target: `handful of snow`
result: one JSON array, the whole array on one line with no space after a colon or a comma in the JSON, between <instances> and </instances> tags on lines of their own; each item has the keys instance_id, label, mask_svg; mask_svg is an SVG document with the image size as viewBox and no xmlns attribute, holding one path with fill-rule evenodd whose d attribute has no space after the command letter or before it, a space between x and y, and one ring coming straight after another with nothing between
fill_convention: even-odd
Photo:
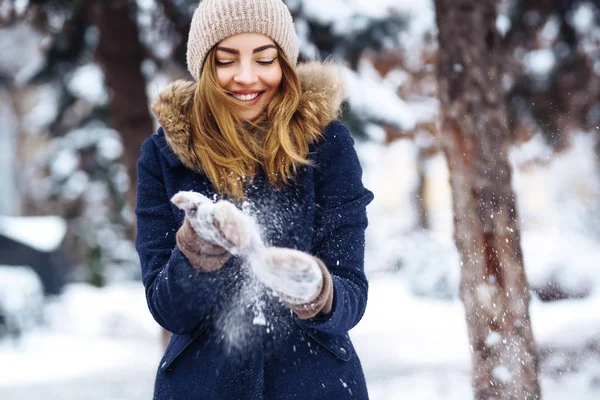
<instances>
[{"instance_id":1,"label":"handful of snow","mask_svg":"<svg viewBox=\"0 0 600 400\"><path fill-rule=\"evenodd\" d=\"M300 251L286 248L266 247L261 238L258 226L252 217L245 214L228 201L220 200L215 203L205 196L199 193L190 191L180 191L170 200L186 213L186 217L200 237L222 246L232 254L241 256L245 258L254 274L265 286L276 292L278 296L288 303L297 305L309 303L318 295L322 287L323 275L315 259L310 255Z\"/></svg>"}]
</instances>

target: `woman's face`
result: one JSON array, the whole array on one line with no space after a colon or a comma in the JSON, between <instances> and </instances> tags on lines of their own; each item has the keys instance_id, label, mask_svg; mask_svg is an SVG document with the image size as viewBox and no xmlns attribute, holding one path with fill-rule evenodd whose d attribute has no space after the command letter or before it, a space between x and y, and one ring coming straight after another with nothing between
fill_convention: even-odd
<instances>
[{"instance_id":1,"label":"woman's face","mask_svg":"<svg viewBox=\"0 0 600 400\"><path fill-rule=\"evenodd\" d=\"M278 51L272 39L262 34L254 33L242 33L224 39L216 46L216 63L217 79L219 86L223 89L240 104L236 115L243 120L250 121L255 119L264 111L279 89L282 78L282 71L278 57Z\"/></svg>"}]
</instances>

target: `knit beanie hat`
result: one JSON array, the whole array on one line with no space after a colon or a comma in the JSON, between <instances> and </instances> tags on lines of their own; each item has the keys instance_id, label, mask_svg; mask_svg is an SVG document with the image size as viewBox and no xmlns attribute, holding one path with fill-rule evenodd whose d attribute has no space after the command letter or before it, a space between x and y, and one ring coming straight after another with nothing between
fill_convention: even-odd
<instances>
[{"instance_id":1,"label":"knit beanie hat","mask_svg":"<svg viewBox=\"0 0 600 400\"><path fill-rule=\"evenodd\" d=\"M282 0L202 0L193 16L187 44L187 66L190 73L198 81L200 77L205 59L210 49L220 41L232 35L243 33L260 33L270 37L280 46L288 60L295 66L297 62L299 51L299 43L290 12Z\"/></svg>"}]
</instances>

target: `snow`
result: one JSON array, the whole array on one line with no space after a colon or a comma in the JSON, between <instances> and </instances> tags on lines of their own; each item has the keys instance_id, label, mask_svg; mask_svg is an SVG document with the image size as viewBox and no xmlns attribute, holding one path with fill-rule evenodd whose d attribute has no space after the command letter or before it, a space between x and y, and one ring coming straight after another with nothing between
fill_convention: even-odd
<instances>
[{"instance_id":1,"label":"snow","mask_svg":"<svg viewBox=\"0 0 600 400\"><path fill-rule=\"evenodd\" d=\"M23 114L21 118L21 128L25 130L28 134L38 134L44 131L48 125L55 121L59 111L60 101L60 89L59 85L52 83L46 83L38 86L33 90L24 91L21 96L16 99L20 103L18 107Z\"/></svg>"},{"instance_id":2,"label":"snow","mask_svg":"<svg viewBox=\"0 0 600 400\"><path fill-rule=\"evenodd\" d=\"M139 8L145 10L153 10L156 6L156 2L153 0L136 0L136 3Z\"/></svg>"},{"instance_id":3,"label":"snow","mask_svg":"<svg viewBox=\"0 0 600 400\"><path fill-rule=\"evenodd\" d=\"M411 130L415 124L415 120L412 112L409 106L396 95L395 91L390 89L387 85L383 83L376 73L372 73L372 67L367 66L365 61L361 73L357 73L347 68L343 70L349 96L349 102L352 108L358 115L395 126L404 130Z\"/></svg>"},{"instance_id":4,"label":"snow","mask_svg":"<svg viewBox=\"0 0 600 400\"><path fill-rule=\"evenodd\" d=\"M275 291L282 299L291 304L307 304L317 297L322 286L323 275L315 259L309 254L297 250L269 247L249 256L248 260L257 278L267 287Z\"/></svg>"},{"instance_id":5,"label":"snow","mask_svg":"<svg viewBox=\"0 0 600 400\"><path fill-rule=\"evenodd\" d=\"M80 336L94 336L110 338L133 339L151 339L150 335L158 329L148 311L143 289L140 283L134 282L121 282L102 288L93 287L86 284L70 284L58 298L48 304L46 310L46 317L54 333L62 333Z\"/></svg>"},{"instance_id":6,"label":"snow","mask_svg":"<svg viewBox=\"0 0 600 400\"><path fill-rule=\"evenodd\" d=\"M540 37L550 45L557 37L560 32L560 21L557 16L551 16L544 25L540 33Z\"/></svg>"},{"instance_id":7,"label":"snow","mask_svg":"<svg viewBox=\"0 0 600 400\"><path fill-rule=\"evenodd\" d=\"M42 39L42 35L29 24L25 22L16 22L5 27L0 28L0 73L7 78L12 78L17 85L23 85L44 67L45 61L44 47L39 44L43 43Z\"/></svg>"},{"instance_id":8,"label":"snow","mask_svg":"<svg viewBox=\"0 0 600 400\"><path fill-rule=\"evenodd\" d=\"M47 306L47 326L26 335L16 344L0 342L0 398L9 393L22 398L23 394L46 389L30 399L44 399L49 388L55 391L67 384L74 388L77 381L89 382L81 391L82 395L97 387L100 391L119 377L126 376L138 385L137 392L129 387L127 396L114 394L113 399L142 399L151 394L154 371L162 354L158 327L154 324L146 307L143 287L138 283L119 283L100 289L81 284L68 285L66 293ZM363 321L350 333L366 373L371 399L407 398L427 400L442 399L463 399L472 397L470 386L470 353L463 307L459 300L446 301L414 296L403 278L391 275L371 276L369 301ZM591 357L575 361L576 371L555 375L550 368L572 363L561 355L563 351L598 339L600 328L600 296L587 299L552 303L533 302L531 308L533 330L540 349L552 349L557 358L551 358L543 367L542 385L546 399L559 400L569 397L585 400L597 399L598 393L592 384L600 371L600 361Z\"/></svg>"},{"instance_id":9,"label":"snow","mask_svg":"<svg viewBox=\"0 0 600 400\"><path fill-rule=\"evenodd\" d=\"M374 1L352 0L328 0L326 3L320 0L304 0L302 4L304 15L322 25L332 24L336 33L343 34L348 34L356 30L364 29L364 24L366 19L383 19L389 15L390 10L398 10L398 3L403 3L396 0L378 0Z\"/></svg>"},{"instance_id":10,"label":"snow","mask_svg":"<svg viewBox=\"0 0 600 400\"><path fill-rule=\"evenodd\" d=\"M511 26L511 22L509 17L507 15L503 14L499 14L497 17L496 22L496 27L501 35L505 36Z\"/></svg>"},{"instance_id":11,"label":"snow","mask_svg":"<svg viewBox=\"0 0 600 400\"><path fill-rule=\"evenodd\" d=\"M600 181L596 178L597 163L594 151L596 137L592 133L573 132L571 149L550 158L550 149L543 143L543 139L537 135L528 142L511 150L508 156L515 170L513 177L513 186L518 194L517 198L520 215L524 229L534 231L541 229L547 233L573 234L587 236L596 230L598 217L593 217L600 200ZM560 213L553 212L560 208Z\"/></svg>"},{"instance_id":12,"label":"snow","mask_svg":"<svg viewBox=\"0 0 600 400\"><path fill-rule=\"evenodd\" d=\"M29 3L29 0L15 0L14 3L15 10L17 14L20 14L24 12Z\"/></svg>"},{"instance_id":13,"label":"snow","mask_svg":"<svg viewBox=\"0 0 600 400\"><path fill-rule=\"evenodd\" d=\"M386 140L386 136L387 136L385 131L380 125L374 124L367 124L365 127L365 132L369 137L371 141L378 143L384 143Z\"/></svg>"},{"instance_id":14,"label":"snow","mask_svg":"<svg viewBox=\"0 0 600 400\"><path fill-rule=\"evenodd\" d=\"M553 49L541 49L537 50L534 50L526 54L524 60L524 64L526 68L529 73L543 77L550 73L554 67L556 63L556 59L552 50Z\"/></svg>"},{"instance_id":15,"label":"snow","mask_svg":"<svg viewBox=\"0 0 600 400\"><path fill-rule=\"evenodd\" d=\"M108 137L99 141L98 146L98 152L101 157L108 161L117 161L121 156L123 152L123 147L121 142L118 138L114 137Z\"/></svg>"},{"instance_id":16,"label":"snow","mask_svg":"<svg viewBox=\"0 0 600 400\"><path fill-rule=\"evenodd\" d=\"M76 69L68 81L67 86L72 95L87 100L90 104L101 105L107 104L108 99L108 93L104 83L104 75L100 67L97 64L91 63L82 66Z\"/></svg>"},{"instance_id":17,"label":"snow","mask_svg":"<svg viewBox=\"0 0 600 400\"><path fill-rule=\"evenodd\" d=\"M578 32L583 33L588 31L594 27L595 16L594 15L595 10L593 5L585 2L581 2L575 6L573 10L569 14L567 20Z\"/></svg>"},{"instance_id":18,"label":"snow","mask_svg":"<svg viewBox=\"0 0 600 400\"><path fill-rule=\"evenodd\" d=\"M42 252L51 252L57 249L61 244L64 238L67 227L65 222L62 218L55 216L33 217L16 217L0 216L0 234Z\"/></svg>"},{"instance_id":19,"label":"snow","mask_svg":"<svg viewBox=\"0 0 600 400\"><path fill-rule=\"evenodd\" d=\"M540 343L542 348L561 348L568 349L587 346L597 341L600 336L600 322L598 312L600 305L600 296L596 294L584 299L565 300L558 302L543 303L534 299L531 305L531 321L536 340Z\"/></svg>"},{"instance_id":20,"label":"snow","mask_svg":"<svg viewBox=\"0 0 600 400\"><path fill-rule=\"evenodd\" d=\"M88 187L90 181L89 177L83 170L78 170L71 174L65 183L62 192L66 200L75 200L85 192Z\"/></svg>"},{"instance_id":21,"label":"snow","mask_svg":"<svg viewBox=\"0 0 600 400\"><path fill-rule=\"evenodd\" d=\"M600 249L598 242L580 234L557 231L549 232L541 231L526 231L523 236L524 257L529 280L534 287L541 287L550 282L557 284L569 293L576 294L586 294L600 287L600 271L598 267L600 259ZM577 254L577 262L573 263L573 254Z\"/></svg>"},{"instance_id":22,"label":"snow","mask_svg":"<svg viewBox=\"0 0 600 400\"><path fill-rule=\"evenodd\" d=\"M78 129L74 129L64 136L57 139L58 144L56 144L56 148L71 147L80 150L88 147L92 147L107 139L115 140L119 140L120 137L118 132L113 129L108 128L98 123L91 123Z\"/></svg>"},{"instance_id":23,"label":"snow","mask_svg":"<svg viewBox=\"0 0 600 400\"><path fill-rule=\"evenodd\" d=\"M364 29L366 24L386 18L393 14L405 16L407 24L406 28L398 37L402 43L407 55L420 54L422 49L424 38L436 32L434 5L432 0L415 1L411 0L329 0L325 2L318 0L305 0L301 2L296 0L287 2L290 10L298 10L301 4L303 18L309 19L313 22L325 26L331 25L334 32L338 34L351 37L358 32ZM306 20L301 18L296 18L295 23L300 40L302 54L312 59L318 58L319 51L308 38L310 29ZM410 58L415 62L418 57Z\"/></svg>"},{"instance_id":24,"label":"snow","mask_svg":"<svg viewBox=\"0 0 600 400\"><path fill-rule=\"evenodd\" d=\"M303 0L303 12L312 19L324 25L331 24L341 33L348 33L355 22L359 27L364 18L375 19L383 19L393 12L406 15L409 20L409 32L413 35L421 35L425 32L435 30L434 10L432 0L426 0L417 2L410 0L373 0L369 1L359 0L329 0L325 2L317 0Z\"/></svg>"},{"instance_id":25,"label":"snow","mask_svg":"<svg viewBox=\"0 0 600 400\"><path fill-rule=\"evenodd\" d=\"M69 148L67 148L60 151L56 154L54 158L51 162L49 166L51 174L58 178L65 178L72 174L76 171L79 166L80 159L79 158L78 153Z\"/></svg>"},{"instance_id":26,"label":"snow","mask_svg":"<svg viewBox=\"0 0 600 400\"><path fill-rule=\"evenodd\" d=\"M369 301L366 313L361 323L350 333L367 375L371 399L403 398L436 399L457 399L472 398L470 387L470 353L462 303L457 300L443 301L414 296L404 281L399 278L393 279L388 276L380 276L371 279ZM589 343L600 336L600 315L596 312L599 299L595 298L574 301L569 304L532 302L531 310L533 331L540 349L552 349L554 354L560 355L566 349ZM581 362L579 373L556 376L549 374L541 376L545 399L562 399L570 397L589 400L597 398L599 389L594 389L594 379L600 367L600 361L592 359ZM567 382L579 380L579 387ZM500 368L497 373L509 372ZM578 334L578 329L584 329L582 335ZM591 327L584 327L587 322Z\"/></svg>"},{"instance_id":27,"label":"snow","mask_svg":"<svg viewBox=\"0 0 600 400\"><path fill-rule=\"evenodd\" d=\"M222 200L215 203L210 199L199 193L191 191L180 191L170 200L177 206L185 212L192 226L201 237L225 248L232 254L248 256L259 251L264 247L256 221L236 208L233 204L228 201Z\"/></svg>"},{"instance_id":28,"label":"snow","mask_svg":"<svg viewBox=\"0 0 600 400\"><path fill-rule=\"evenodd\" d=\"M501 340L502 336L497 332L493 331L488 336L485 341L486 346L491 347L495 346L501 342Z\"/></svg>"},{"instance_id":29,"label":"snow","mask_svg":"<svg viewBox=\"0 0 600 400\"><path fill-rule=\"evenodd\" d=\"M125 192L129 185L129 179L125 175L124 166L115 163L123 155L123 146L118 132L96 123L91 123L80 128L72 130L68 134L54 140L50 149L46 149L50 174L41 183L40 187L30 193L35 197L51 196L60 190L61 196L69 200L73 200L84 194L89 199L96 201L108 198L107 189L97 190L98 185L104 185L104 183L95 183L87 173L80 169L80 152L87 149L95 149L96 160L101 167L105 167L111 172L112 182L121 192ZM96 171L90 171L91 175ZM103 195L103 199L97 197Z\"/></svg>"},{"instance_id":30,"label":"snow","mask_svg":"<svg viewBox=\"0 0 600 400\"><path fill-rule=\"evenodd\" d=\"M11 319L8 323L10 324L10 328L20 331L31 329L37 325L41 317L44 302L43 293L43 287L40 278L31 268L23 266L4 266L0 265L0 313Z\"/></svg>"},{"instance_id":31,"label":"snow","mask_svg":"<svg viewBox=\"0 0 600 400\"><path fill-rule=\"evenodd\" d=\"M438 30L435 21L435 15L434 2L431 0L425 0L418 2L410 0L403 0L401 1L396 1L396 9L407 14L410 18L409 29L410 34L416 36L422 36L429 33L434 33Z\"/></svg>"},{"instance_id":32,"label":"snow","mask_svg":"<svg viewBox=\"0 0 600 400\"><path fill-rule=\"evenodd\" d=\"M511 373L506 366L502 365L498 366L496 366L492 371L492 377L503 383L505 383L509 382L512 377Z\"/></svg>"}]
</instances>

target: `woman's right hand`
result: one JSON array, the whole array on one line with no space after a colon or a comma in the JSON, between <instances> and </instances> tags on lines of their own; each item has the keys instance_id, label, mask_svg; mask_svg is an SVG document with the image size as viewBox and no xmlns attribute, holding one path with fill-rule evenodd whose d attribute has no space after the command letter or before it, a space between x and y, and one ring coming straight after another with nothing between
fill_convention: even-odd
<instances>
[{"instance_id":1,"label":"woman's right hand","mask_svg":"<svg viewBox=\"0 0 600 400\"><path fill-rule=\"evenodd\" d=\"M195 269L207 272L213 272L219 270L225 262L229 259L230 255L226 247L222 245L223 240L217 240L221 237L217 232L213 224L214 204L207 197L195 192L184 192L182 191L173 196L171 200L178 208L184 210L185 214L184 222L178 231L176 238L178 246L182 252Z\"/></svg>"},{"instance_id":2,"label":"woman's right hand","mask_svg":"<svg viewBox=\"0 0 600 400\"><path fill-rule=\"evenodd\" d=\"M232 254L246 256L250 253L263 247L258 228L252 219L228 201L219 201L214 203L206 197L196 192L179 192L170 200L181 209L185 211L186 219L199 237L215 245L222 247Z\"/></svg>"},{"instance_id":3,"label":"woman's right hand","mask_svg":"<svg viewBox=\"0 0 600 400\"><path fill-rule=\"evenodd\" d=\"M219 245L210 241L201 238L193 227L188 217L186 217L183 224L177 232L176 239L178 246L191 264L196 270L201 270L205 272L214 272L220 269L230 257L230 253L226 249Z\"/></svg>"}]
</instances>

